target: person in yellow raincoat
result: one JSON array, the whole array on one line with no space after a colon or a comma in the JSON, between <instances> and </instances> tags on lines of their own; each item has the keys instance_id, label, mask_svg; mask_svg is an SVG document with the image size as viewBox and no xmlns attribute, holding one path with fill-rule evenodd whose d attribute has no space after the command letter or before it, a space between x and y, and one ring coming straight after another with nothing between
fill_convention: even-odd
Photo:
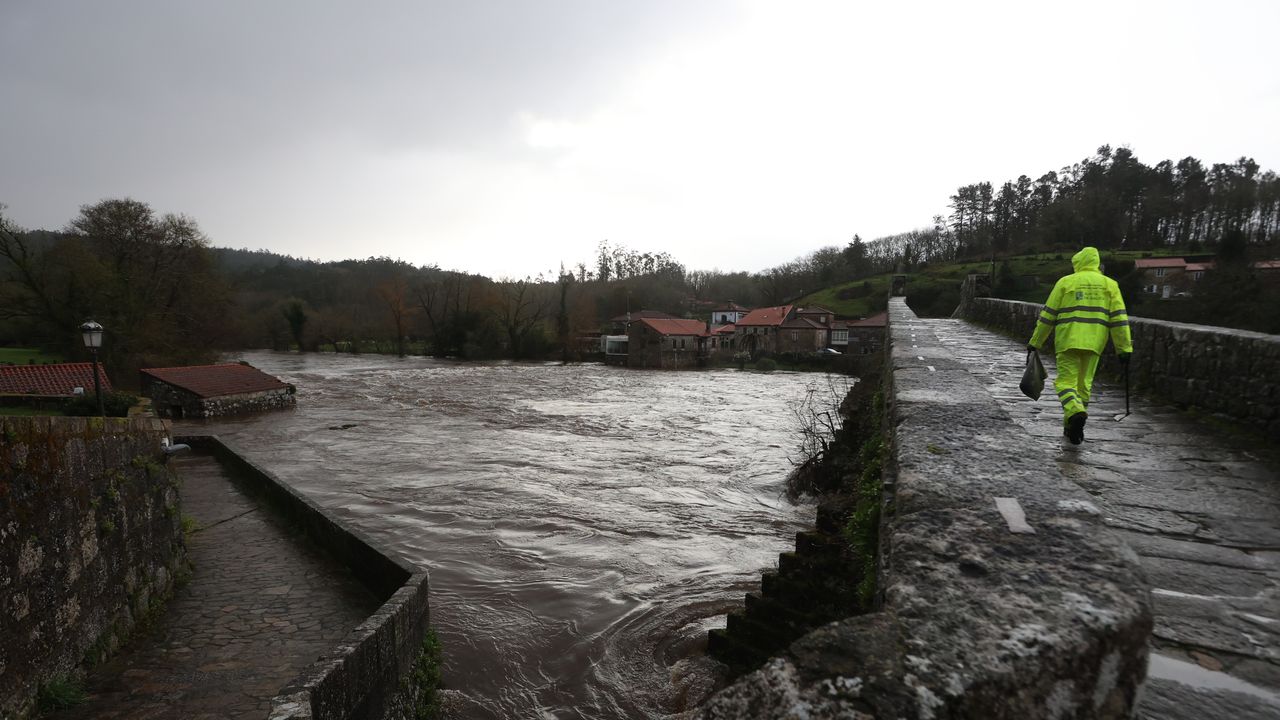
<instances>
[{"instance_id":1,"label":"person in yellow raincoat","mask_svg":"<svg viewBox=\"0 0 1280 720\"><path fill-rule=\"evenodd\" d=\"M1082 442L1092 384L1100 356L1109 338L1114 345L1121 365L1127 365L1133 349L1127 313L1117 282L1101 273L1099 252L1093 247L1086 247L1072 257L1074 272L1058 280L1041 311L1028 347L1039 351L1053 329L1057 371L1054 388L1063 407L1064 434L1074 445Z\"/></svg>"}]
</instances>

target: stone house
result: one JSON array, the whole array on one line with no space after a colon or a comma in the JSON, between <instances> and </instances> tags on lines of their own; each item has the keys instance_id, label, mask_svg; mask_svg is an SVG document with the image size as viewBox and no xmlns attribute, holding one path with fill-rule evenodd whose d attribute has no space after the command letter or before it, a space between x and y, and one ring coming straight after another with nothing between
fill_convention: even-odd
<instances>
[{"instance_id":1,"label":"stone house","mask_svg":"<svg viewBox=\"0 0 1280 720\"><path fill-rule=\"evenodd\" d=\"M293 407L296 403L295 387L246 364L230 363L211 365L144 369L140 371L142 394L151 398L153 410L161 417L174 418L208 418Z\"/></svg>"},{"instance_id":2,"label":"stone house","mask_svg":"<svg viewBox=\"0 0 1280 720\"><path fill-rule=\"evenodd\" d=\"M1199 279L1207 268L1205 264L1194 264L1195 268L1189 271L1187 261L1180 257L1164 257L1160 258L1142 258L1135 260L1135 268L1141 275L1141 282L1143 291L1150 294L1157 294L1164 298L1168 298L1178 293L1190 291L1193 283Z\"/></svg>"},{"instance_id":3,"label":"stone house","mask_svg":"<svg viewBox=\"0 0 1280 720\"><path fill-rule=\"evenodd\" d=\"M846 323L848 334L846 352L852 354L871 354L879 351L883 346L887 323L887 312L882 312L863 319Z\"/></svg>"},{"instance_id":4,"label":"stone house","mask_svg":"<svg viewBox=\"0 0 1280 720\"><path fill-rule=\"evenodd\" d=\"M752 356L776 353L780 351L778 346L782 324L793 315L794 307L790 305L757 308L746 314L735 325L735 338L739 350L749 352Z\"/></svg>"},{"instance_id":5,"label":"stone house","mask_svg":"<svg viewBox=\"0 0 1280 720\"><path fill-rule=\"evenodd\" d=\"M776 344L776 352L787 353L810 354L823 349L828 343L829 329L827 325L819 322L815 317L805 316L798 313L781 325ZM827 315L828 321L832 320L833 316Z\"/></svg>"},{"instance_id":6,"label":"stone house","mask_svg":"<svg viewBox=\"0 0 1280 720\"><path fill-rule=\"evenodd\" d=\"M627 366L635 368L676 369L694 367L706 359L706 346L709 335L708 329L702 321L670 318L644 318L631 322L628 331L628 347Z\"/></svg>"},{"instance_id":7,"label":"stone house","mask_svg":"<svg viewBox=\"0 0 1280 720\"><path fill-rule=\"evenodd\" d=\"M800 307L785 305L752 310L736 324L736 338L740 349L750 352L753 356L760 354L795 353L806 354L816 352L831 345L836 328L845 329L833 311L818 306L810 307Z\"/></svg>"}]
</instances>

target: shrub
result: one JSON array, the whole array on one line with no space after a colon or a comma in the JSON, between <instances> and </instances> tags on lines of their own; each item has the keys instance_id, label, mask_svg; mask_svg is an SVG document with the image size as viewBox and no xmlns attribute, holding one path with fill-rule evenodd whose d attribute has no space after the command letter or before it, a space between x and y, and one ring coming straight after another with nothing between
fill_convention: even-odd
<instances>
[{"instance_id":1,"label":"shrub","mask_svg":"<svg viewBox=\"0 0 1280 720\"><path fill-rule=\"evenodd\" d=\"M138 397L132 394L124 392L109 392L103 394L103 408L107 417L126 417L130 408L138 402ZM76 397L64 406L63 411L67 416L98 416L98 403L93 393L88 392L83 395Z\"/></svg>"},{"instance_id":2,"label":"shrub","mask_svg":"<svg viewBox=\"0 0 1280 720\"><path fill-rule=\"evenodd\" d=\"M766 357L758 359L755 365L756 370L767 373L776 370L778 366L776 361L773 358Z\"/></svg>"}]
</instances>

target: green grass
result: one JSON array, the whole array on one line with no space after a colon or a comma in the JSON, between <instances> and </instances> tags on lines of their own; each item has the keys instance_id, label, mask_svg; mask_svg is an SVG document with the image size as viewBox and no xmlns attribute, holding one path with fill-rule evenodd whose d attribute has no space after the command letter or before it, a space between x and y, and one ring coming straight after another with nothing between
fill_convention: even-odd
<instances>
[{"instance_id":1,"label":"green grass","mask_svg":"<svg viewBox=\"0 0 1280 720\"><path fill-rule=\"evenodd\" d=\"M0 347L0 363L5 363L25 365L32 361L38 364L63 362L64 358L59 355L46 353L36 348L8 347Z\"/></svg>"},{"instance_id":2,"label":"green grass","mask_svg":"<svg viewBox=\"0 0 1280 720\"><path fill-rule=\"evenodd\" d=\"M810 294L794 303L803 306L817 305L831 310L839 316L853 318L869 316L882 310L893 274L887 273L833 286ZM1035 276L1037 283L1000 295L1005 298L1036 303L1044 302L1057 279L1072 272L1071 259L1073 252L1047 252L996 259L997 273L1002 263L1007 261L1013 274L1018 277ZM928 298L939 297L939 304L946 304L945 300L970 273L989 273L992 266L990 260L973 261L928 265L918 271L907 274L907 296L910 304L914 293ZM1173 248L1147 251L1107 251L1102 253L1103 262L1121 259L1132 260L1147 257L1188 254ZM847 295L853 294L860 296L840 298L842 291ZM864 294L865 283L870 284L870 291Z\"/></svg>"},{"instance_id":3,"label":"green grass","mask_svg":"<svg viewBox=\"0 0 1280 720\"><path fill-rule=\"evenodd\" d=\"M819 306L832 311L840 316L854 318L869 316L883 309L884 299L888 292L891 279L890 275L884 274L830 287L808 295L794 304L802 306ZM842 291L848 291L862 296L841 299L839 296ZM870 290L863 296L864 281L870 284Z\"/></svg>"}]
</instances>

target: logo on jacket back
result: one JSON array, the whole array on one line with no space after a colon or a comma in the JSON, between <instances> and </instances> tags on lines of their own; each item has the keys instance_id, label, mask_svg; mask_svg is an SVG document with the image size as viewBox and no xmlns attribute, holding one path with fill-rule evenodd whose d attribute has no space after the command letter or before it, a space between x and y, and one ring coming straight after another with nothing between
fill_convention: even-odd
<instances>
[{"instance_id":1,"label":"logo on jacket back","mask_svg":"<svg viewBox=\"0 0 1280 720\"><path fill-rule=\"evenodd\" d=\"M1075 295L1076 300L1083 300L1084 298L1085 293L1082 291L1077 291L1076 290Z\"/></svg>"}]
</instances>

